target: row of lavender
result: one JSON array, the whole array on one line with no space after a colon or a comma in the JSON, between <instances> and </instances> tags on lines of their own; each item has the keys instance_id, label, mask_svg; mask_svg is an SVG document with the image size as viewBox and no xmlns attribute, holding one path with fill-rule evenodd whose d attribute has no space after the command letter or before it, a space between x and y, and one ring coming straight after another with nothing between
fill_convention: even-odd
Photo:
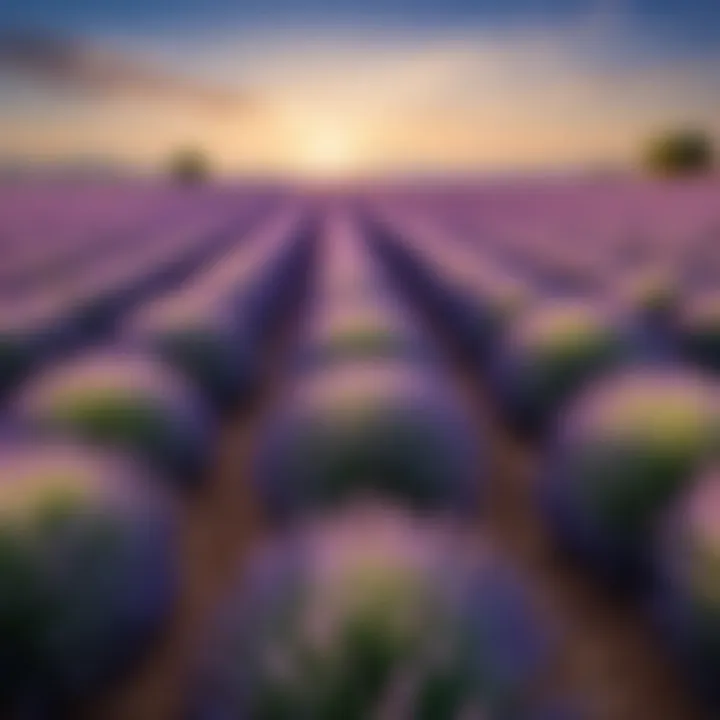
<instances>
[{"instance_id":1,"label":"row of lavender","mask_svg":"<svg viewBox=\"0 0 720 720\"><path fill-rule=\"evenodd\" d=\"M516 184L450 195L393 198L393 204L433 219L472 251L483 265L491 262L493 272L521 284L529 299L537 295L548 298L585 297L604 304L625 315L641 312L675 312L664 338L668 352L674 344L718 367L717 335L718 297L720 290L720 214L717 207L720 188L717 182L679 184L628 184L591 185L560 183L539 186Z\"/></svg>"},{"instance_id":2,"label":"row of lavender","mask_svg":"<svg viewBox=\"0 0 720 720\"><path fill-rule=\"evenodd\" d=\"M463 342L493 386L514 427L546 436L547 458L537 501L561 540L607 574L648 579L671 630L700 669L717 667L712 501L714 480L691 481L718 448L718 382L685 365L669 366L672 324L667 312L637 312L584 289L577 297L550 292L561 273L543 245L515 231L515 243L489 233L465 245L443 230L450 218L472 218L472 204L443 211L448 198L403 198L374 204L367 219L333 203L323 211L310 311L290 373L290 383L260 434L251 481L277 528L275 541L256 555L211 634L192 703L197 718L493 718L503 720L547 717L535 683L552 660L530 595L502 558L467 528L483 498L490 451L458 395L435 345L393 287L393 275L401 276ZM136 244L138 261L107 244L112 290L67 346L83 349L93 336L102 345L69 358L38 351L38 371L7 403L8 432L16 435L3 452L3 531L0 535L0 576L8 579L0 598L0 673L5 691L34 701L85 691L137 653L176 597L178 550L171 485L198 482L224 411L237 405L253 385L271 317L280 311L313 248L306 206L283 203L240 237L209 239L208 219L225 227L239 207L224 198L200 219L183 214L173 241ZM677 503L660 535L651 528ZM530 201L508 205L508 222ZM119 253L132 267L115 274ZM182 267L166 276L166 262ZM602 376L600 388L584 387Z\"/></svg>"},{"instance_id":3,"label":"row of lavender","mask_svg":"<svg viewBox=\"0 0 720 720\"><path fill-rule=\"evenodd\" d=\"M52 193L48 217L26 218L13 207L1 209L18 217L2 238L9 249L27 244L24 237L44 230L47 255L17 250L16 276L10 266L3 308L7 321L0 331L4 388L0 499L0 703L25 717L55 717L64 707L116 676L147 644L177 599L179 563L178 490L196 484L207 468L223 411L245 399L258 378L260 354L274 321L291 297L300 266L310 259L309 215L299 202L258 193L248 195L155 193L149 200L143 192L116 191L117 218L108 213L103 233L87 220L94 206L69 203L64 215ZM44 312L28 316L18 311L40 305ZM95 236L94 245L79 231L87 225ZM27 203L47 208L41 197Z\"/></svg>"},{"instance_id":4,"label":"row of lavender","mask_svg":"<svg viewBox=\"0 0 720 720\"><path fill-rule=\"evenodd\" d=\"M442 207L429 207L426 197L374 198L370 211L383 252L420 298L438 314L475 360L510 426L540 443L536 488L537 506L561 544L610 583L632 589L650 613L704 695L716 703L720 660L720 522L718 512L720 487L720 274L711 259L717 257L718 237L712 231L720 219L716 188L700 187L678 199L664 189L660 196L673 207L654 206L659 216L674 219L674 226L661 228L637 211L635 226L619 226L615 235L595 236L589 222L584 242L578 220L592 218L587 205L603 208L602 198L564 187L542 213L543 192L528 192L522 201L508 199L520 189L506 189L488 214L506 233L478 232L473 238L443 217ZM664 285L659 294L623 297L621 271L631 274L637 269L619 258L635 241L620 230L643 233L644 256L636 259L641 272L660 263L673 270L673 291ZM684 217L683 202L695 205L695 213ZM465 198L465 217L473 217L473 204ZM561 223L569 223L573 233L562 238ZM514 243L505 242L509 227L515 227ZM586 261L582 268L569 265L580 257ZM698 219L707 232L696 232Z\"/></svg>"},{"instance_id":5,"label":"row of lavender","mask_svg":"<svg viewBox=\"0 0 720 720\"><path fill-rule=\"evenodd\" d=\"M263 424L256 451L252 480L277 530L273 542L257 552L222 611L202 665L193 718L341 718L495 718L499 720L560 717L557 702L536 696L536 683L549 664L553 651L531 594L507 562L471 527L487 476L487 451L436 347L393 287L393 281L373 254L362 225L340 205L325 213L310 309L291 366L289 385Z\"/></svg>"},{"instance_id":6,"label":"row of lavender","mask_svg":"<svg viewBox=\"0 0 720 720\"><path fill-rule=\"evenodd\" d=\"M106 224L99 228L101 218L95 216L92 196L88 198L89 213L69 201L67 209L56 208L48 217L29 200L43 205L38 198L27 197L25 211L32 215L21 230L18 226L6 228L3 238L5 246L0 283L0 393L4 393L38 365L72 352L78 347L112 335L123 313L157 294L168 290L238 240L268 199L261 197L236 199L211 196L190 201L177 193L157 192L149 199L137 192L117 191L112 213L108 197L98 205L107 213ZM20 197L12 207L23 207Z\"/></svg>"},{"instance_id":7,"label":"row of lavender","mask_svg":"<svg viewBox=\"0 0 720 720\"><path fill-rule=\"evenodd\" d=\"M450 384L432 343L393 290L347 212L324 213L322 249L309 317L293 367L291 387L267 422L258 447L253 480L269 514L284 528L244 575L212 637L192 702L199 717L447 717L491 712L497 718L527 717L535 711L530 682L544 664L543 639L526 592L503 561L448 518L449 514L472 517L485 471L472 422ZM1 547L7 586L0 621L6 642L1 655L2 687L30 713L51 714L63 696L73 697L99 685L144 647L177 596L178 545L173 498L166 485L197 481L208 460L214 427L224 410L237 404L252 384L267 326L309 255L310 244L302 229L302 208L277 209L237 251L234 247L155 300L125 304L110 343L53 364L35 376L8 402L8 416L16 435L3 454L6 530ZM311 518L319 509L337 513Z\"/></svg>"}]
</instances>

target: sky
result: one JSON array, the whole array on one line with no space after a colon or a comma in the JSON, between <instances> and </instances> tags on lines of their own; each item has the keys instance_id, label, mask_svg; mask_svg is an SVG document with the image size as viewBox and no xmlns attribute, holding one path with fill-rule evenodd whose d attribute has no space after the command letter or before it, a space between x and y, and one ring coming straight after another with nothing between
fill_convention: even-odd
<instances>
[{"instance_id":1,"label":"sky","mask_svg":"<svg viewBox=\"0 0 720 720\"><path fill-rule=\"evenodd\" d=\"M281 0L5 0L0 6L0 156L22 159L105 158L144 168L156 168L175 148L194 144L207 150L219 172L315 176L428 172L519 171L571 166L631 164L646 138L673 126L702 127L720 138L720 0Z\"/></svg>"}]
</instances>

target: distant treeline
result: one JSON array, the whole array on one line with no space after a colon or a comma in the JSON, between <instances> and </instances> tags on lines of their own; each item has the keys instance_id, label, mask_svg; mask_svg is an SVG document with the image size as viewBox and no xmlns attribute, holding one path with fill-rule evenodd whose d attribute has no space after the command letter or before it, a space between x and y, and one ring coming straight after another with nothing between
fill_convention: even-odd
<instances>
[{"instance_id":1,"label":"distant treeline","mask_svg":"<svg viewBox=\"0 0 720 720\"><path fill-rule=\"evenodd\" d=\"M652 175L663 177L672 177L702 175L714 171L716 159L713 140L710 135L701 130L681 129L666 132L652 138L643 149L641 159L643 168ZM210 156L199 147L182 147L170 155L167 168L168 175L179 183L192 185L201 183L209 179L212 170Z\"/></svg>"}]
</instances>

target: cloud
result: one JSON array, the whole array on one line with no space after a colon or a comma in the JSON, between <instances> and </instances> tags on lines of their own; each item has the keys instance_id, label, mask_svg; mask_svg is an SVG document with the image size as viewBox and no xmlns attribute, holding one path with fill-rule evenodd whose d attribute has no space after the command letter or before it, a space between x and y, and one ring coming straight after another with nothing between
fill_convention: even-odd
<instances>
[{"instance_id":1,"label":"cloud","mask_svg":"<svg viewBox=\"0 0 720 720\"><path fill-rule=\"evenodd\" d=\"M246 93L213 86L165 72L122 54L102 50L80 39L61 37L52 34L5 31L0 33L0 70L22 75L56 87L78 91L92 96L133 98L175 102L194 106L204 110L223 113L256 110L258 106L257 98Z\"/></svg>"}]
</instances>

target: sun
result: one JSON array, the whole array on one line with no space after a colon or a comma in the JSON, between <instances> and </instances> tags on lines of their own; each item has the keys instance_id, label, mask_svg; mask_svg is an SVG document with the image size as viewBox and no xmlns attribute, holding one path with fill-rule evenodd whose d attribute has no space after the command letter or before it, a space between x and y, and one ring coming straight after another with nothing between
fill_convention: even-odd
<instances>
[{"instance_id":1,"label":"sun","mask_svg":"<svg viewBox=\"0 0 720 720\"><path fill-rule=\"evenodd\" d=\"M307 133L300 145L297 160L298 170L304 175L322 180L345 177L354 173L359 169L360 161L359 153L351 138L334 127L315 128Z\"/></svg>"}]
</instances>

